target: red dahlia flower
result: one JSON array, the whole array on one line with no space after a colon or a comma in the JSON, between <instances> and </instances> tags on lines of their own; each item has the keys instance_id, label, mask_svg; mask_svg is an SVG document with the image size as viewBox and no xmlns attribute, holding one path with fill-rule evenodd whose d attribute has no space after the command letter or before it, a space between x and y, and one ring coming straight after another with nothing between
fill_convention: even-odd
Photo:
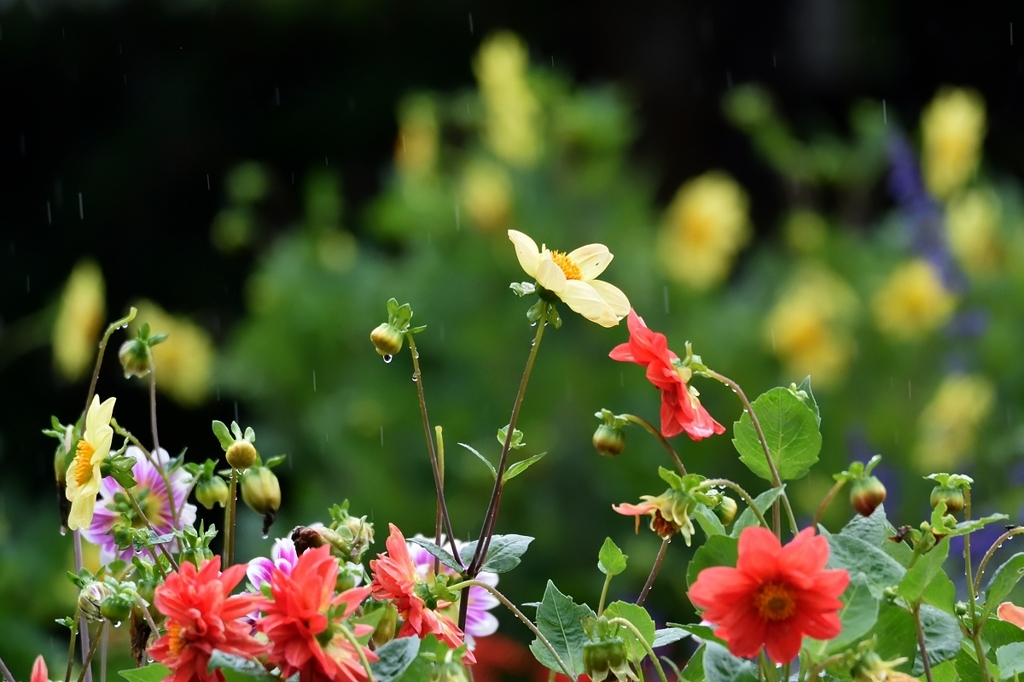
<instances>
[{"instance_id":1,"label":"red dahlia flower","mask_svg":"<svg viewBox=\"0 0 1024 682\"><path fill-rule=\"evenodd\" d=\"M628 315L627 325L630 332L630 341L615 347L609 354L613 360L636 363L647 368L647 379L662 391L661 420L661 430L664 436L673 437L685 431L694 440L700 440L709 436L724 433L724 427L715 421L700 403L696 389L686 385L692 373L689 368L684 366L677 355L668 349L666 336L650 330L632 308Z\"/></svg>"},{"instance_id":2,"label":"red dahlia flower","mask_svg":"<svg viewBox=\"0 0 1024 682\"><path fill-rule=\"evenodd\" d=\"M178 571L169 575L164 584L155 590L155 604L159 611L167 616L166 633L149 650L153 658L170 668L172 673L167 679L176 682L224 682L222 671L206 672L214 649L233 655L249 658L264 654L266 647L250 635L251 626L241 619L264 599L258 595L246 594L229 596L232 590L245 576L246 565L235 565L220 573L220 557L215 557L198 569L191 563L183 563Z\"/></svg>"},{"instance_id":3,"label":"red dahlia flower","mask_svg":"<svg viewBox=\"0 0 1024 682\"><path fill-rule=\"evenodd\" d=\"M257 629L266 634L272 645L268 660L280 668L282 678L289 678L298 673L301 682L361 682L367 678L359 653L345 635L342 628L350 627L349 632L356 637L368 636L374 629L366 624L345 625L342 621L350 616L369 595L369 587L350 589L335 597L334 592L339 568L338 561L331 554L327 545L301 553L290 575L275 567L271 573L270 588L273 601L264 602L261 607L265 614L257 623ZM363 652L368 661L376 661L378 656L364 647Z\"/></svg>"},{"instance_id":4,"label":"red dahlia flower","mask_svg":"<svg viewBox=\"0 0 1024 682\"><path fill-rule=\"evenodd\" d=\"M804 635L823 640L834 638L842 631L837 611L842 605L838 598L849 584L849 573L844 570L824 570L829 554L828 542L811 528L802 531L784 548L772 533L762 527L748 527L740 534L737 567L715 567L703 569L689 591L690 601L699 608L704 609L703 618L718 626L714 633L727 642L730 652L735 656L753 658L764 645L769 657L777 663L787 663L799 654Z\"/></svg>"},{"instance_id":5,"label":"red dahlia flower","mask_svg":"<svg viewBox=\"0 0 1024 682\"><path fill-rule=\"evenodd\" d=\"M415 634L422 638L432 633L453 649L463 645L464 635L457 623L438 611L451 605L447 602L437 602L437 611L428 607L420 594L427 585L423 582L409 553L405 538L395 525L390 524L390 535L386 542L387 554L378 554L378 559L368 562L374 580L371 584L372 596L378 600L391 600L404 622L398 633L399 638ZM464 662L471 664L475 662L471 651L467 651L463 658Z\"/></svg>"}]
</instances>

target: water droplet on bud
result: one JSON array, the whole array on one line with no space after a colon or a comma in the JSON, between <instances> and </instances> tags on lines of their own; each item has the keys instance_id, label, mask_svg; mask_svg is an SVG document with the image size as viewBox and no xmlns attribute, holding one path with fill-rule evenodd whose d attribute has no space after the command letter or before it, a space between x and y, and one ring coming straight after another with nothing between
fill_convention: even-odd
<instances>
[{"instance_id":1,"label":"water droplet on bud","mask_svg":"<svg viewBox=\"0 0 1024 682\"><path fill-rule=\"evenodd\" d=\"M385 363L389 363L392 361L393 357L392 355L388 354L384 355L383 356L383 360Z\"/></svg>"}]
</instances>

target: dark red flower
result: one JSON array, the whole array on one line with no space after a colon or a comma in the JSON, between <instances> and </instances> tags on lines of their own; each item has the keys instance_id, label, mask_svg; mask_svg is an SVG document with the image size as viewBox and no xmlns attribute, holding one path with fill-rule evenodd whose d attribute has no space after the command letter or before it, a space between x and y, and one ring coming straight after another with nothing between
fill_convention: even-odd
<instances>
[{"instance_id":1,"label":"dark red flower","mask_svg":"<svg viewBox=\"0 0 1024 682\"><path fill-rule=\"evenodd\" d=\"M166 679L176 682L225 682L220 669L212 673L206 672L214 649L250 659L266 652L266 646L252 637L250 624L242 620L264 597L252 594L229 596L234 587L245 577L246 565L235 565L220 573L220 557L204 563L199 571L192 563L184 562L178 571L169 575L163 585L156 588L154 601L158 610L167 616L166 633L149 650L153 658L167 666L173 673Z\"/></svg>"},{"instance_id":2,"label":"dark red flower","mask_svg":"<svg viewBox=\"0 0 1024 682\"><path fill-rule=\"evenodd\" d=\"M761 527L748 527L740 534L737 567L715 567L703 569L689 591L690 602L704 611L702 618L718 626L714 634L727 642L732 655L748 658L755 657L763 646L771 659L777 663L787 663L798 655L805 635L822 640L832 639L842 631L838 610L842 605L839 598L850 581L847 570L824 570L829 554L828 542L811 528L802 531L784 548L772 533Z\"/></svg>"},{"instance_id":3,"label":"dark red flower","mask_svg":"<svg viewBox=\"0 0 1024 682\"><path fill-rule=\"evenodd\" d=\"M715 421L701 404L696 390L687 385L691 370L682 366L677 355L668 349L666 336L650 330L639 316L631 308L627 321L630 337L628 342L615 347L609 354L613 360L635 363L645 367L648 380L662 392L661 417L661 430L664 436L673 437L685 431L694 440L700 440L709 436L724 433L724 427Z\"/></svg>"}]
</instances>

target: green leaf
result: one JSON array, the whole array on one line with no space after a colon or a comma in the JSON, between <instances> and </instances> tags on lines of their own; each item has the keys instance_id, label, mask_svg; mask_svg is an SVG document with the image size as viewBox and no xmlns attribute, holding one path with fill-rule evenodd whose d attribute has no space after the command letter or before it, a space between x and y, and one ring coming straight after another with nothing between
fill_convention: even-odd
<instances>
[{"instance_id":1,"label":"green leaf","mask_svg":"<svg viewBox=\"0 0 1024 682\"><path fill-rule=\"evenodd\" d=\"M287 455L282 454L270 458L262 465L266 468L272 468L280 464L285 461Z\"/></svg>"},{"instance_id":2,"label":"green leaf","mask_svg":"<svg viewBox=\"0 0 1024 682\"><path fill-rule=\"evenodd\" d=\"M714 642L724 646L726 643L714 634L713 628L707 625L699 624L682 624L670 622L666 624L671 628L677 629L688 633L706 642Z\"/></svg>"},{"instance_id":3,"label":"green leaf","mask_svg":"<svg viewBox=\"0 0 1024 682\"><path fill-rule=\"evenodd\" d=\"M637 628L646 643L651 646L655 638L656 627L654 621L644 608L635 604L620 601L616 601L606 607L604 615L610 618L622 618L628 621ZM628 628L622 627L619 633L626 645L630 660L639 665L647 655L647 649Z\"/></svg>"},{"instance_id":4,"label":"green leaf","mask_svg":"<svg viewBox=\"0 0 1024 682\"><path fill-rule=\"evenodd\" d=\"M627 565L627 556L623 554L620 548L608 536L605 540L599 552L599 557L598 568L604 574L613 576L622 573L625 569Z\"/></svg>"},{"instance_id":5,"label":"green leaf","mask_svg":"<svg viewBox=\"0 0 1024 682\"><path fill-rule=\"evenodd\" d=\"M962 649L954 659L954 663L960 682L984 682L981 674L980 667L972 652Z\"/></svg>"},{"instance_id":6,"label":"green leaf","mask_svg":"<svg viewBox=\"0 0 1024 682\"><path fill-rule=\"evenodd\" d=\"M417 657L420 646L420 638L411 636L395 639L378 648L375 652L379 660L370 664L375 678L379 682L392 682L405 672Z\"/></svg>"},{"instance_id":7,"label":"green leaf","mask_svg":"<svg viewBox=\"0 0 1024 682\"><path fill-rule=\"evenodd\" d=\"M996 658L1000 671L1000 679L1010 679L1021 673L1024 673L1024 643L1017 642L1005 645L996 650Z\"/></svg>"},{"instance_id":8,"label":"green leaf","mask_svg":"<svg viewBox=\"0 0 1024 682\"><path fill-rule=\"evenodd\" d=\"M697 503L691 512L691 516L701 528L705 535L709 537L715 535L726 535L726 529L714 512L705 505L701 503Z\"/></svg>"},{"instance_id":9,"label":"green leaf","mask_svg":"<svg viewBox=\"0 0 1024 682\"><path fill-rule=\"evenodd\" d=\"M546 451L525 459L514 463L510 466L508 468L502 479L503 483L506 483L523 472L546 455Z\"/></svg>"},{"instance_id":10,"label":"green leaf","mask_svg":"<svg viewBox=\"0 0 1024 682\"><path fill-rule=\"evenodd\" d=\"M852 518L840 532L840 535L856 537L874 546L879 546L894 534L886 518L884 505L879 505L870 516L866 517L856 514Z\"/></svg>"},{"instance_id":11,"label":"green leaf","mask_svg":"<svg viewBox=\"0 0 1024 682\"><path fill-rule=\"evenodd\" d=\"M683 629L678 627L670 627L656 630L654 639L651 647L656 649L666 645L671 644L684 638L690 636L690 633Z\"/></svg>"},{"instance_id":12,"label":"green leaf","mask_svg":"<svg viewBox=\"0 0 1024 682\"><path fill-rule=\"evenodd\" d=\"M775 388L763 394L753 402L752 406L760 424L773 461L782 480L791 480L803 477L817 460L821 445L821 437L813 410L805 404L786 388ZM749 414L744 412L740 420L734 423L734 444L742 460L750 470L763 479L771 481L772 477L761 445Z\"/></svg>"},{"instance_id":13,"label":"green leaf","mask_svg":"<svg viewBox=\"0 0 1024 682\"><path fill-rule=\"evenodd\" d=\"M464 567L460 566L458 562L453 555L443 548L439 547L431 539L412 537L407 540L422 547L443 564L459 573L463 571Z\"/></svg>"},{"instance_id":14,"label":"green leaf","mask_svg":"<svg viewBox=\"0 0 1024 682\"><path fill-rule=\"evenodd\" d=\"M775 488L766 491L754 498L754 503L758 510L764 514L781 495L785 489L785 485ZM749 507L744 509L735 522L731 533L731 537L738 538L742 530L748 527L759 525L758 519Z\"/></svg>"},{"instance_id":15,"label":"green leaf","mask_svg":"<svg viewBox=\"0 0 1024 682\"><path fill-rule=\"evenodd\" d=\"M1014 642L1024 642L1024 630L1013 624L993 617L986 620L982 633L982 640L993 650L997 649L1007 644Z\"/></svg>"},{"instance_id":16,"label":"green leaf","mask_svg":"<svg viewBox=\"0 0 1024 682\"><path fill-rule=\"evenodd\" d=\"M494 466L489 461L489 460L472 447L464 443L459 443L457 444L474 454L478 458L486 465L495 480L497 479L497 472Z\"/></svg>"},{"instance_id":17,"label":"green leaf","mask_svg":"<svg viewBox=\"0 0 1024 682\"><path fill-rule=\"evenodd\" d=\"M539 631L544 635L565 664L574 680L584 672L583 661L583 647L588 638L583 626L584 621L596 616L589 606L575 604L571 598L561 593L550 579L537 612L536 624ZM550 651L538 639L534 639L530 646L531 651L539 662L552 670L562 672Z\"/></svg>"},{"instance_id":18,"label":"green leaf","mask_svg":"<svg viewBox=\"0 0 1024 682\"><path fill-rule=\"evenodd\" d=\"M940 571L934 577L924 591L922 595L923 602L940 609L953 615L956 598L956 587L950 579L944 572Z\"/></svg>"},{"instance_id":19,"label":"green leaf","mask_svg":"<svg viewBox=\"0 0 1024 682\"><path fill-rule=\"evenodd\" d=\"M227 682L280 682L279 678L268 673L261 664L236 655L227 654L216 649L211 655L208 666L208 673L220 668Z\"/></svg>"},{"instance_id":20,"label":"green leaf","mask_svg":"<svg viewBox=\"0 0 1024 682\"><path fill-rule=\"evenodd\" d=\"M945 662L931 669L932 677L932 682L958 682L959 678L954 659Z\"/></svg>"},{"instance_id":21,"label":"green leaf","mask_svg":"<svg viewBox=\"0 0 1024 682\"><path fill-rule=\"evenodd\" d=\"M983 615L986 620L1009 594L1017 583L1024 575L1024 553L1016 553L999 566L993 574L985 591L985 603Z\"/></svg>"},{"instance_id":22,"label":"green leaf","mask_svg":"<svg viewBox=\"0 0 1024 682\"><path fill-rule=\"evenodd\" d=\"M523 440L523 433L518 429L514 429L510 443L510 449L515 450L519 449L525 446L526 444ZM508 425L499 429L497 433L497 439L503 448L507 437L508 437Z\"/></svg>"},{"instance_id":23,"label":"green leaf","mask_svg":"<svg viewBox=\"0 0 1024 682\"><path fill-rule=\"evenodd\" d=\"M243 440L243 435L242 431L240 427L236 421L232 421L230 426L231 432L235 439L236 440Z\"/></svg>"},{"instance_id":24,"label":"green leaf","mask_svg":"<svg viewBox=\"0 0 1024 682\"><path fill-rule=\"evenodd\" d=\"M852 577L851 582L842 596L843 605L839 611L842 627L840 634L835 638L827 642L821 642L817 649L819 654L830 654L838 652L857 641L864 635L868 633L878 620L879 602L871 593L866 580L861 574Z\"/></svg>"},{"instance_id":25,"label":"green leaf","mask_svg":"<svg viewBox=\"0 0 1024 682\"><path fill-rule=\"evenodd\" d=\"M225 452L233 445L234 441L230 434L226 425L222 422L217 420L213 420L212 425L213 432Z\"/></svg>"},{"instance_id":26,"label":"green leaf","mask_svg":"<svg viewBox=\"0 0 1024 682\"><path fill-rule=\"evenodd\" d=\"M119 675L131 682L161 682L172 673L169 668L159 663L153 663L140 668L135 668L119 671Z\"/></svg>"},{"instance_id":27,"label":"green leaf","mask_svg":"<svg viewBox=\"0 0 1024 682\"><path fill-rule=\"evenodd\" d=\"M797 391L801 391L806 394L807 398L805 402L811 409L815 416L817 425L820 427L820 411L811 388L811 377L807 376L796 388Z\"/></svg>"},{"instance_id":28,"label":"green leaf","mask_svg":"<svg viewBox=\"0 0 1024 682\"><path fill-rule=\"evenodd\" d=\"M254 443L256 438L254 430L252 427L247 427L244 432L244 439L250 443Z\"/></svg>"},{"instance_id":29,"label":"green leaf","mask_svg":"<svg viewBox=\"0 0 1024 682\"><path fill-rule=\"evenodd\" d=\"M738 540L724 535L716 535L708 538L705 544L698 548L687 568L687 586L692 586L701 571L707 568L715 566L735 566L738 555Z\"/></svg>"},{"instance_id":30,"label":"green leaf","mask_svg":"<svg viewBox=\"0 0 1024 682\"><path fill-rule=\"evenodd\" d=\"M1008 515L999 513L977 519L958 523L953 530L949 533L947 537L954 537L977 531L991 523L1001 522L1009 519Z\"/></svg>"},{"instance_id":31,"label":"green leaf","mask_svg":"<svg viewBox=\"0 0 1024 682\"><path fill-rule=\"evenodd\" d=\"M494 535L491 539L486 556L479 570L497 573L507 572L519 565L521 557L535 538L528 536L513 534ZM477 546L477 540L463 546L459 553L465 563L471 561Z\"/></svg>"},{"instance_id":32,"label":"green leaf","mask_svg":"<svg viewBox=\"0 0 1024 682\"><path fill-rule=\"evenodd\" d=\"M691 657L683 669L681 679L686 682L705 682L704 666L703 664L706 651L706 645L702 644Z\"/></svg>"},{"instance_id":33,"label":"green leaf","mask_svg":"<svg viewBox=\"0 0 1024 682\"><path fill-rule=\"evenodd\" d=\"M902 657L908 660L896 668L904 672L909 672L910 664L917 652L916 626L910 613L900 607L887 603L880 604L878 620L872 630L872 635L877 638L876 652L884 661Z\"/></svg>"},{"instance_id":34,"label":"green leaf","mask_svg":"<svg viewBox=\"0 0 1024 682\"><path fill-rule=\"evenodd\" d=\"M758 678L756 667L752 662L732 656L725 647L713 642L705 642L706 651L704 655L703 666L707 682L756 682Z\"/></svg>"},{"instance_id":35,"label":"green leaf","mask_svg":"<svg viewBox=\"0 0 1024 682\"><path fill-rule=\"evenodd\" d=\"M906 573L898 586L898 591L908 604L914 604L920 599L928 586L941 570L949 551L949 538L944 538L940 543L924 554L920 556L914 564Z\"/></svg>"},{"instance_id":36,"label":"green leaf","mask_svg":"<svg viewBox=\"0 0 1024 682\"><path fill-rule=\"evenodd\" d=\"M920 618L930 665L934 666L947 660L951 660L957 656L963 636L956 618L934 607L923 605L920 609ZM919 651L916 651L911 675L920 676L924 671L923 665L919 657Z\"/></svg>"},{"instance_id":37,"label":"green leaf","mask_svg":"<svg viewBox=\"0 0 1024 682\"><path fill-rule=\"evenodd\" d=\"M861 574L865 577L873 595L880 599L883 591L888 587L899 585L907 570L881 549L858 538L840 533L828 537L831 550L828 563L829 568L844 568L850 572L851 576Z\"/></svg>"}]
</instances>

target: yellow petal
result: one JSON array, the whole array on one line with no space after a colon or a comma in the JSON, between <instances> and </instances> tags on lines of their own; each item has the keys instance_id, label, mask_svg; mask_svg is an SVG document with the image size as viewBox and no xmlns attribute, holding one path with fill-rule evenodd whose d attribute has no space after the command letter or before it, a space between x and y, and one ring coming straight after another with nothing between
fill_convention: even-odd
<instances>
[{"instance_id":1,"label":"yellow petal","mask_svg":"<svg viewBox=\"0 0 1024 682\"><path fill-rule=\"evenodd\" d=\"M75 530L88 527L91 523L93 518L96 500L96 495L83 494L79 493L72 501L71 508L68 519L68 526L71 530Z\"/></svg>"},{"instance_id":2,"label":"yellow petal","mask_svg":"<svg viewBox=\"0 0 1024 682\"><path fill-rule=\"evenodd\" d=\"M508 236L514 245L519 262L524 271L531 277L537 278L538 262L540 258L540 252L534 240L527 235L517 230L508 230Z\"/></svg>"},{"instance_id":3,"label":"yellow petal","mask_svg":"<svg viewBox=\"0 0 1024 682\"><path fill-rule=\"evenodd\" d=\"M628 299L622 291L613 285L603 281L595 280L589 283L596 291L617 318L625 317L629 313L630 305Z\"/></svg>"},{"instance_id":4,"label":"yellow petal","mask_svg":"<svg viewBox=\"0 0 1024 682\"><path fill-rule=\"evenodd\" d=\"M606 268L612 260L613 256L605 245L596 243L579 247L568 254L568 258L580 268L580 279L587 281L592 280L600 275Z\"/></svg>"},{"instance_id":5,"label":"yellow petal","mask_svg":"<svg viewBox=\"0 0 1024 682\"><path fill-rule=\"evenodd\" d=\"M612 327L618 324L618 319L593 287L588 283L577 280L568 280L564 290L558 296L573 310L588 319L604 327Z\"/></svg>"},{"instance_id":6,"label":"yellow petal","mask_svg":"<svg viewBox=\"0 0 1024 682\"><path fill-rule=\"evenodd\" d=\"M85 439L96 448L100 428L105 426L109 428L109 423L112 417L112 413L116 399L112 397L101 403L99 396L94 396L86 415L86 421L84 435Z\"/></svg>"},{"instance_id":7,"label":"yellow petal","mask_svg":"<svg viewBox=\"0 0 1024 682\"><path fill-rule=\"evenodd\" d=\"M538 283L543 287L559 295L565 290L567 284L567 280L564 273L560 267L551 260L550 252L546 252L540 259L535 277Z\"/></svg>"}]
</instances>

